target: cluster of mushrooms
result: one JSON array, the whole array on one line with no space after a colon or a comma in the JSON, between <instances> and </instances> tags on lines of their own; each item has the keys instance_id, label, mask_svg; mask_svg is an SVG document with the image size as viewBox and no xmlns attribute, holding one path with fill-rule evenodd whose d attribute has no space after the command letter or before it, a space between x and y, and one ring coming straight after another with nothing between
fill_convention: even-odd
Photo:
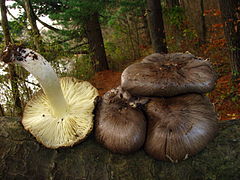
<instances>
[{"instance_id":1,"label":"cluster of mushrooms","mask_svg":"<svg viewBox=\"0 0 240 180\"><path fill-rule=\"evenodd\" d=\"M121 86L111 90L103 96L97 107L95 131L95 136L98 141L111 151L124 154L134 152L144 145L145 151L151 156L159 160L167 160L173 162L177 162L195 154L204 148L214 137L217 131L217 116L212 104L204 93L211 91L214 87L217 78L209 62L188 53L183 53L161 54L156 53L145 57L141 62L130 65L123 72L121 78Z\"/></svg>"},{"instance_id":2,"label":"cluster of mushrooms","mask_svg":"<svg viewBox=\"0 0 240 180\"><path fill-rule=\"evenodd\" d=\"M100 143L112 152L125 154L135 152L143 146L146 152L151 156L159 160L167 160L173 162L177 162L195 154L204 148L215 135L217 131L217 117L212 104L204 94L212 90L215 84L216 76L209 62L188 53L153 54L144 58L141 62L132 64L123 71L121 78L121 85L109 91L99 98L97 89L88 82L69 77L59 79L49 63L39 54L30 49L21 46L9 45L3 52L1 56L1 60L7 63L15 63L20 65L35 76L42 88L27 104L24 110L22 121L24 128L28 131L41 143L46 147L55 149L61 147L71 146L84 140L93 129L95 120L95 136L98 142Z\"/></svg>"}]
</instances>

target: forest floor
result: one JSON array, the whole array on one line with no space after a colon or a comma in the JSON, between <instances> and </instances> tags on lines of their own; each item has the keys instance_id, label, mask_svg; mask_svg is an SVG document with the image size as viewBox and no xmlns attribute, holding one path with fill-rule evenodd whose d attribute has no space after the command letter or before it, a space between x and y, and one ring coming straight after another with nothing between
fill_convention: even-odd
<instances>
[{"instance_id":1,"label":"forest floor","mask_svg":"<svg viewBox=\"0 0 240 180\"><path fill-rule=\"evenodd\" d=\"M227 75L223 76L218 79L215 89L210 93L209 92L209 96L210 98L212 103L214 103L216 110L219 115L219 119L222 120L240 119L240 84L238 80L238 84L233 85L231 81L231 75L230 73Z\"/></svg>"},{"instance_id":2,"label":"forest floor","mask_svg":"<svg viewBox=\"0 0 240 180\"><path fill-rule=\"evenodd\" d=\"M215 108L219 116L219 120L223 120L240 119L240 83L234 86L232 85L231 81L231 77L230 73L228 74L223 76L218 79L215 89L212 92L208 93L209 98L210 96L211 101L215 106ZM111 89L120 85L120 82L121 72L116 72L109 70L105 71L104 71L96 73L91 80L91 83L98 89L101 96L106 92Z\"/></svg>"}]
</instances>

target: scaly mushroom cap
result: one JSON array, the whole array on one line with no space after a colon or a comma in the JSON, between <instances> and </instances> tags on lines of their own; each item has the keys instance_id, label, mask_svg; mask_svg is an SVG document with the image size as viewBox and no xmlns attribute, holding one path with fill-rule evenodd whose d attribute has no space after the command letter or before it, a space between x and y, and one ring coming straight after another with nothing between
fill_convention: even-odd
<instances>
[{"instance_id":1,"label":"scaly mushroom cap","mask_svg":"<svg viewBox=\"0 0 240 180\"><path fill-rule=\"evenodd\" d=\"M123 89L136 96L172 96L180 94L189 93L205 93L211 91L214 87L216 79L216 75L213 70L209 62L202 59L198 58L191 54L185 53L159 54L157 53L149 56L145 57L141 63L136 63L129 66L123 71L121 78L121 85Z\"/></svg>"},{"instance_id":2,"label":"scaly mushroom cap","mask_svg":"<svg viewBox=\"0 0 240 180\"><path fill-rule=\"evenodd\" d=\"M135 104L133 102L132 106L128 105L131 104L130 100L130 96L127 92L121 91L123 90L119 87L111 90L104 94L101 101L97 106L96 120L95 129L95 136L98 142L104 145L108 149L113 152L118 153L122 153L124 154L133 152L137 150L144 144L146 131L146 125L145 118L142 112L135 108Z\"/></svg>"},{"instance_id":3,"label":"scaly mushroom cap","mask_svg":"<svg viewBox=\"0 0 240 180\"><path fill-rule=\"evenodd\" d=\"M81 141L86 138L91 131L93 127L93 119L94 101L98 94L97 90L90 83L85 81L81 81L70 77L60 78L61 87L66 101L68 105L67 110L68 112L62 118L57 118L52 115L52 109L47 98L42 90L35 94L33 98L28 102L24 110L23 118L22 119L22 123L25 129L31 132L36 139L44 145L49 148L56 148L60 147L71 146Z\"/></svg>"},{"instance_id":4,"label":"scaly mushroom cap","mask_svg":"<svg viewBox=\"0 0 240 180\"><path fill-rule=\"evenodd\" d=\"M147 136L145 144L145 151L150 155L159 160L166 160L174 162L177 162L195 154L202 150L214 137L217 131L217 117L213 107L209 100L206 96L197 94L191 94L187 95L183 95L174 97L166 98L152 98L146 107L146 114L148 118L148 125Z\"/></svg>"}]
</instances>

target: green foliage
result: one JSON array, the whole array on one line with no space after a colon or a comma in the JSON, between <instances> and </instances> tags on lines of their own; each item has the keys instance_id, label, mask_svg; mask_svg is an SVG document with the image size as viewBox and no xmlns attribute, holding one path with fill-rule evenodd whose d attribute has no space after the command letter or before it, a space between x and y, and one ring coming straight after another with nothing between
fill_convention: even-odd
<instances>
[{"instance_id":1,"label":"green foliage","mask_svg":"<svg viewBox=\"0 0 240 180\"><path fill-rule=\"evenodd\" d=\"M131 57L131 53L128 52L127 49L120 46L113 42L108 41L108 42L105 43L105 46L106 52L108 56L108 61L110 68L111 69L116 70L118 71L123 69L126 65L126 64L130 62ZM124 46L127 47L129 46Z\"/></svg>"},{"instance_id":2,"label":"green foliage","mask_svg":"<svg viewBox=\"0 0 240 180\"><path fill-rule=\"evenodd\" d=\"M4 35L2 31L0 31L0 41L2 42L4 38Z\"/></svg>"},{"instance_id":3,"label":"green foliage","mask_svg":"<svg viewBox=\"0 0 240 180\"><path fill-rule=\"evenodd\" d=\"M176 6L177 7L169 8L163 8L163 12L166 17L166 18L171 25L174 25L178 27L179 29L182 25L185 17L185 11L182 7Z\"/></svg>"},{"instance_id":4,"label":"green foliage","mask_svg":"<svg viewBox=\"0 0 240 180\"><path fill-rule=\"evenodd\" d=\"M18 36L22 34L23 30L23 26L22 25L17 22L19 21L11 21L9 22L10 30L11 34L15 36Z\"/></svg>"},{"instance_id":5,"label":"green foliage","mask_svg":"<svg viewBox=\"0 0 240 180\"><path fill-rule=\"evenodd\" d=\"M143 16L144 10L145 12L146 4L145 0L137 0L133 1L125 0L119 0L112 9L108 9L107 11L108 15L108 23L109 25L113 25L117 23L118 23L118 19L122 17L124 15L130 14L135 16L138 17Z\"/></svg>"},{"instance_id":6,"label":"green foliage","mask_svg":"<svg viewBox=\"0 0 240 180\"><path fill-rule=\"evenodd\" d=\"M84 22L88 20L91 15L97 12L102 13L105 9L107 5L112 3L115 1L113 0L104 1L106 0L94 0L88 1L90 0L58 0L54 1L50 0L34 0L33 2L37 10L38 14L42 14L49 15L50 19L56 20L61 24L67 25L66 24L66 22L69 26L69 24L74 25L80 25Z\"/></svg>"},{"instance_id":7,"label":"green foliage","mask_svg":"<svg viewBox=\"0 0 240 180\"><path fill-rule=\"evenodd\" d=\"M187 28L183 30L183 36L189 38L189 39L193 39L198 37L196 30L188 28Z\"/></svg>"},{"instance_id":8,"label":"green foliage","mask_svg":"<svg viewBox=\"0 0 240 180\"><path fill-rule=\"evenodd\" d=\"M147 41L145 38L146 27L144 23L146 4L145 0L137 0L133 1L125 0L118 0L115 6L110 9L106 10L107 16L107 22L104 27L105 27L105 46L106 52L108 56L109 62L110 67L117 70L122 69L130 62L139 58L143 55L141 47L147 46Z\"/></svg>"},{"instance_id":9,"label":"green foliage","mask_svg":"<svg viewBox=\"0 0 240 180\"><path fill-rule=\"evenodd\" d=\"M94 73L91 60L90 55L74 55L76 56L69 57L67 61L61 61L57 64L59 67L59 64L63 67L62 72L59 72L63 77L68 76L76 77L76 78L84 80L89 80L92 76ZM70 64L71 62L71 66Z\"/></svg>"},{"instance_id":10,"label":"green foliage","mask_svg":"<svg viewBox=\"0 0 240 180\"><path fill-rule=\"evenodd\" d=\"M137 16L141 16L142 15L142 11L145 10L146 5L146 1L144 0L136 0L132 1L126 0L120 0L119 5L119 11L122 13L133 13Z\"/></svg>"}]
</instances>

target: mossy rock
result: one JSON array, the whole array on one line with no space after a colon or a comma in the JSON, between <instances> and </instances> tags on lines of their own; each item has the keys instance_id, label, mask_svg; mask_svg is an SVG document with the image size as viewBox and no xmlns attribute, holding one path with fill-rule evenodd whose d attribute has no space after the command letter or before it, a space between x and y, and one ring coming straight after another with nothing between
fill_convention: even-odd
<instances>
[{"instance_id":1,"label":"mossy rock","mask_svg":"<svg viewBox=\"0 0 240 180\"><path fill-rule=\"evenodd\" d=\"M6 180L17 179L57 179L77 179L82 180L86 179L101 180L115 179L120 180L158 180L156 179L167 180L236 180L240 179L240 120L226 121L220 124L220 130L216 138L202 151L196 155L184 161L174 164L169 162L157 161L150 157L142 150L130 155L124 155L114 154L105 149L96 142L93 136L88 137L86 141L73 147L54 150L45 148L40 144L27 132L23 129L19 118L5 117L0 117L0 179Z\"/></svg>"}]
</instances>

